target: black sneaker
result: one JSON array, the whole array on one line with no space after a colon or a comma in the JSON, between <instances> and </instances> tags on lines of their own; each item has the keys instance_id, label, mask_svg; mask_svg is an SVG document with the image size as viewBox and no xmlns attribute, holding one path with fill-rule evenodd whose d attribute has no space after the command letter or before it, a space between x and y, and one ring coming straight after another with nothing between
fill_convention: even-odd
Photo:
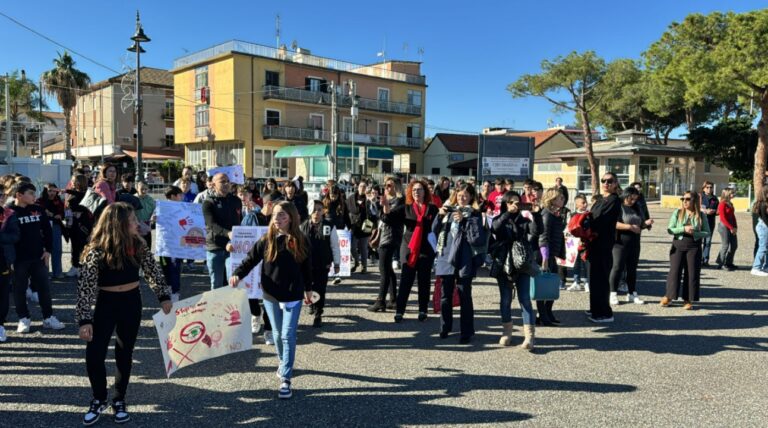
<instances>
[{"instance_id":1,"label":"black sneaker","mask_svg":"<svg viewBox=\"0 0 768 428\"><path fill-rule=\"evenodd\" d=\"M310 315L314 315L316 311L315 305L314 304L310 304L312 305L309 305L308 314Z\"/></svg>"},{"instance_id":2,"label":"black sneaker","mask_svg":"<svg viewBox=\"0 0 768 428\"><path fill-rule=\"evenodd\" d=\"M278 393L278 398L283 399L288 399L292 397L291 383L287 380L283 380L279 388Z\"/></svg>"},{"instance_id":3,"label":"black sneaker","mask_svg":"<svg viewBox=\"0 0 768 428\"><path fill-rule=\"evenodd\" d=\"M96 399L93 399L90 404L89 410L84 416L82 421L84 426L90 426L94 424L99 420L100 416L107 408L107 404Z\"/></svg>"},{"instance_id":4,"label":"black sneaker","mask_svg":"<svg viewBox=\"0 0 768 428\"><path fill-rule=\"evenodd\" d=\"M114 416L113 418L115 423L119 424L124 423L130 421L130 416L127 411L125 401L121 400L113 401L111 405Z\"/></svg>"},{"instance_id":5,"label":"black sneaker","mask_svg":"<svg viewBox=\"0 0 768 428\"><path fill-rule=\"evenodd\" d=\"M594 323L610 323L614 322L614 317L612 316L607 316L595 317L591 316L590 318L589 316L589 320Z\"/></svg>"},{"instance_id":6,"label":"black sneaker","mask_svg":"<svg viewBox=\"0 0 768 428\"><path fill-rule=\"evenodd\" d=\"M313 322L313 326L314 328L318 328L322 327L322 320L321 316L317 315L314 318Z\"/></svg>"},{"instance_id":7,"label":"black sneaker","mask_svg":"<svg viewBox=\"0 0 768 428\"><path fill-rule=\"evenodd\" d=\"M396 302L392 301L390 301L386 303L386 309L389 310L395 310L396 308Z\"/></svg>"},{"instance_id":8,"label":"black sneaker","mask_svg":"<svg viewBox=\"0 0 768 428\"><path fill-rule=\"evenodd\" d=\"M418 316L418 320L421 322L422 322L426 321L427 317L427 313L425 312L419 312Z\"/></svg>"}]
</instances>

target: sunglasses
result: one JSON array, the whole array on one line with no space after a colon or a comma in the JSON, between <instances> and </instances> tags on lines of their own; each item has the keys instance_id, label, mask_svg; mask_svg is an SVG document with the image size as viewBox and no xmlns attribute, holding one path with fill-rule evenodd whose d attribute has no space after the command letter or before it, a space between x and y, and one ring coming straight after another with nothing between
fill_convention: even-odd
<instances>
[{"instance_id":1,"label":"sunglasses","mask_svg":"<svg viewBox=\"0 0 768 428\"><path fill-rule=\"evenodd\" d=\"M612 179L601 179L601 183L606 184L613 184L615 181Z\"/></svg>"},{"instance_id":2,"label":"sunglasses","mask_svg":"<svg viewBox=\"0 0 768 428\"><path fill-rule=\"evenodd\" d=\"M693 199L689 197L681 197L680 200L683 201L690 201Z\"/></svg>"}]
</instances>

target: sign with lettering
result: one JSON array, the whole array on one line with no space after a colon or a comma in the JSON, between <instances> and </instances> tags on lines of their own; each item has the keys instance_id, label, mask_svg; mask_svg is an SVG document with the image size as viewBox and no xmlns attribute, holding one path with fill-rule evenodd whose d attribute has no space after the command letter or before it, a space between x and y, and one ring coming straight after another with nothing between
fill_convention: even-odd
<instances>
[{"instance_id":1,"label":"sign with lettering","mask_svg":"<svg viewBox=\"0 0 768 428\"><path fill-rule=\"evenodd\" d=\"M339 276L344 277L351 277L351 230L340 230L336 229L339 244L340 254L340 269ZM328 274L331 276L335 276L333 266Z\"/></svg>"},{"instance_id":2,"label":"sign with lettering","mask_svg":"<svg viewBox=\"0 0 768 428\"><path fill-rule=\"evenodd\" d=\"M222 173L226 174L230 182L236 184L244 184L244 174L242 165L233 165L227 166L213 168L207 171L209 176L214 176L215 174Z\"/></svg>"},{"instance_id":3,"label":"sign with lettering","mask_svg":"<svg viewBox=\"0 0 768 428\"><path fill-rule=\"evenodd\" d=\"M231 265L231 272L235 271L246 257L248 253L262 236L267 233L268 227L264 226L235 226L232 230L232 238L230 242L233 246L233 250L230 254L228 261ZM263 290L260 283L260 274L262 263L259 263L247 276L240 281L238 287L247 291L249 299L261 299L263 296Z\"/></svg>"},{"instance_id":4,"label":"sign with lettering","mask_svg":"<svg viewBox=\"0 0 768 428\"><path fill-rule=\"evenodd\" d=\"M156 208L157 228L156 255L183 259L206 260L206 234L205 223L202 211L202 205L188 202L164 201L157 201Z\"/></svg>"},{"instance_id":5,"label":"sign with lettering","mask_svg":"<svg viewBox=\"0 0 768 428\"><path fill-rule=\"evenodd\" d=\"M167 377L179 369L205 360L251 349L253 340L250 326L251 314L245 290L223 287L194 296L174 303L172 311L166 315L160 310L154 315L153 319L158 335Z\"/></svg>"}]
</instances>

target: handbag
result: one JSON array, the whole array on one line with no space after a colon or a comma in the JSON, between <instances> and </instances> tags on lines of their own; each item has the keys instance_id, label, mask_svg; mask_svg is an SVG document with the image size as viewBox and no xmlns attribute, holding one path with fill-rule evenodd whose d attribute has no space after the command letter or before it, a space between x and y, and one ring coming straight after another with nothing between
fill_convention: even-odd
<instances>
[{"instance_id":1,"label":"handbag","mask_svg":"<svg viewBox=\"0 0 768 428\"><path fill-rule=\"evenodd\" d=\"M433 313L438 314L441 312L442 283L442 279L439 275L435 281L433 296ZM460 298L458 290L458 287L455 287L453 292L452 307L460 307Z\"/></svg>"},{"instance_id":2,"label":"handbag","mask_svg":"<svg viewBox=\"0 0 768 428\"><path fill-rule=\"evenodd\" d=\"M88 188L84 196L80 202L79 205L88 210L91 214L95 215L101 205L106 202L106 198L100 195L91 188Z\"/></svg>"},{"instance_id":3,"label":"handbag","mask_svg":"<svg viewBox=\"0 0 768 428\"><path fill-rule=\"evenodd\" d=\"M375 228L377 229L374 229L369 240L369 247L374 250L378 249L380 243L381 233L381 229L379 228Z\"/></svg>"},{"instance_id":4,"label":"handbag","mask_svg":"<svg viewBox=\"0 0 768 428\"><path fill-rule=\"evenodd\" d=\"M522 273L527 275L534 276L539 272L534 261L534 256L529 243L525 240L516 240L510 245L504 265L504 270L509 276L518 273Z\"/></svg>"},{"instance_id":5,"label":"handbag","mask_svg":"<svg viewBox=\"0 0 768 428\"><path fill-rule=\"evenodd\" d=\"M362 224L360 229L362 233L366 234L371 234L374 229L374 224L371 220L367 219L365 219Z\"/></svg>"},{"instance_id":6,"label":"handbag","mask_svg":"<svg viewBox=\"0 0 768 428\"><path fill-rule=\"evenodd\" d=\"M557 274L549 272L541 272L540 274L530 277L530 299L533 301L537 301L558 300L560 293L560 276Z\"/></svg>"}]
</instances>

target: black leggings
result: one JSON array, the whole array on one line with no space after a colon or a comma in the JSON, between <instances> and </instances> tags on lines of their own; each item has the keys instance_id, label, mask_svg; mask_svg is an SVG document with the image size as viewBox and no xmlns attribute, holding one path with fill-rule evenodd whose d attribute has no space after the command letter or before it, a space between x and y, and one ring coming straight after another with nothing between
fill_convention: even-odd
<instances>
[{"instance_id":1,"label":"black leggings","mask_svg":"<svg viewBox=\"0 0 768 428\"><path fill-rule=\"evenodd\" d=\"M380 280L378 298L383 302L386 298L388 290L389 291L391 303L392 302L396 301L397 291L397 280L396 275L392 266L393 258L398 249L393 245L391 246L387 245L385 246L380 246L378 250L379 256L378 263L380 275Z\"/></svg>"},{"instance_id":2,"label":"black leggings","mask_svg":"<svg viewBox=\"0 0 768 428\"><path fill-rule=\"evenodd\" d=\"M86 347L86 366L94 398L105 402L107 398L107 385L105 361L112 334L116 331L115 352L116 371L113 400L124 400L130 377L132 365L132 355L140 325L142 312L142 305L139 287L126 292L119 292L99 291L93 317L93 337Z\"/></svg>"},{"instance_id":3,"label":"black leggings","mask_svg":"<svg viewBox=\"0 0 768 428\"><path fill-rule=\"evenodd\" d=\"M613 263L609 279L611 292L617 292L618 286L623 272L626 268L626 280L629 294L635 293L636 289L637 269L639 261L640 249L640 235L632 236L621 234L614 245L612 252L612 257Z\"/></svg>"},{"instance_id":4,"label":"black leggings","mask_svg":"<svg viewBox=\"0 0 768 428\"><path fill-rule=\"evenodd\" d=\"M399 291L397 297L397 307L396 312L399 314L404 314L408 300L414 281L417 280L418 284L418 300L419 312L426 313L428 309L428 305L430 297L431 275L434 257L418 257L415 268L410 267L407 263L402 263L401 274L401 281Z\"/></svg>"},{"instance_id":5,"label":"black leggings","mask_svg":"<svg viewBox=\"0 0 768 428\"><path fill-rule=\"evenodd\" d=\"M0 273L0 327L3 327L7 317L9 310L11 289L10 272L6 272L4 273Z\"/></svg>"},{"instance_id":6,"label":"black leggings","mask_svg":"<svg viewBox=\"0 0 768 428\"><path fill-rule=\"evenodd\" d=\"M31 260L24 260L15 262L13 274L13 285L14 300L17 314L19 319L30 317L26 299L26 291L28 283L33 292L39 292L39 302L44 320L53 315L52 302L48 272L48 268L42 260L38 259Z\"/></svg>"},{"instance_id":7,"label":"black leggings","mask_svg":"<svg viewBox=\"0 0 768 428\"><path fill-rule=\"evenodd\" d=\"M322 315L325 303L329 269L321 269L312 269L312 284L311 289L320 295L320 299L314 304L315 310L315 316L318 317Z\"/></svg>"}]
</instances>

